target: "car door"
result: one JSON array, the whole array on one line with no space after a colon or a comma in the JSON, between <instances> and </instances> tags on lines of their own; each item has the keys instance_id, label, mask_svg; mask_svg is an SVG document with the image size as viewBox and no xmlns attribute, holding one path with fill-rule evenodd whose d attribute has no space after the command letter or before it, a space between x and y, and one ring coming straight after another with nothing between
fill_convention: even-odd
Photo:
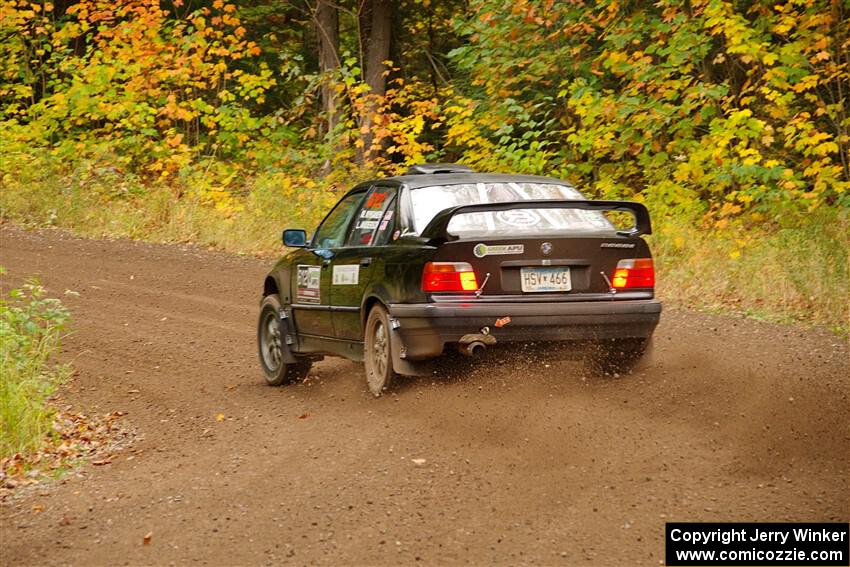
<instances>
[{"instance_id":1,"label":"car door","mask_svg":"<svg viewBox=\"0 0 850 567\"><path fill-rule=\"evenodd\" d=\"M348 340L362 340L362 319L360 311L364 295L375 272L375 267L380 264L381 244L387 242L393 230L396 211L396 188L388 185L374 185L369 190L352 224L345 246L336 250L332 263L332 276L330 290L334 331L337 338Z\"/></svg>"},{"instance_id":2,"label":"car door","mask_svg":"<svg viewBox=\"0 0 850 567\"><path fill-rule=\"evenodd\" d=\"M344 244L348 229L365 195L365 190L351 193L344 197L324 219L317 230L309 247L299 251L293 256L291 273L292 307L296 329L299 334L333 338L334 334L331 310L331 263L336 250Z\"/></svg>"}]
</instances>

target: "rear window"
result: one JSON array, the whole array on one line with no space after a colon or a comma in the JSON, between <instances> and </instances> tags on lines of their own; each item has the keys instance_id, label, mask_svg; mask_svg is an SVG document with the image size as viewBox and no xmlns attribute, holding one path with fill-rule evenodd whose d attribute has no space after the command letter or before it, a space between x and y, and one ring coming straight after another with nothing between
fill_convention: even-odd
<instances>
[{"instance_id":1,"label":"rear window","mask_svg":"<svg viewBox=\"0 0 850 567\"><path fill-rule=\"evenodd\" d=\"M462 205L483 204L530 200L583 200L581 193L569 186L549 183L502 182L498 183L478 183L432 186L415 189L410 192L414 214L415 231L419 234L440 211ZM514 209L508 211L459 214L452 218L447 231L458 236L485 234L516 234L519 230L524 234L545 234L569 231L591 232L614 229L601 212L570 209Z\"/></svg>"}]
</instances>

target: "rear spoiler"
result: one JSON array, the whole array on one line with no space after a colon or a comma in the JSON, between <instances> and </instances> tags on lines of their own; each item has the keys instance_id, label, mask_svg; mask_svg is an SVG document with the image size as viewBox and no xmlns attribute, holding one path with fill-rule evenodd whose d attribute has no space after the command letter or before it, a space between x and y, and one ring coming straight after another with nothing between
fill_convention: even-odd
<instances>
[{"instance_id":1,"label":"rear spoiler","mask_svg":"<svg viewBox=\"0 0 850 567\"><path fill-rule=\"evenodd\" d=\"M448 226L453 217L459 214L463 214L483 212L494 212L518 209L573 209L597 211L624 211L632 213L635 218L635 225L631 230L617 231L619 235L634 237L652 233L649 214L647 209L643 204L629 201L595 200L525 200L500 203L489 203L458 206L441 211L434 217L419 236L428 240L448 240L452 238L447 231Z\"/></svg>"}]
</instances>

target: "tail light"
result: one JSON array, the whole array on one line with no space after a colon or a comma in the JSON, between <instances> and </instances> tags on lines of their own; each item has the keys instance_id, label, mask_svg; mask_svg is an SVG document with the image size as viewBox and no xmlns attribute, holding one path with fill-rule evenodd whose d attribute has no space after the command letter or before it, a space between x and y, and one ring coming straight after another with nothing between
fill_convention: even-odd
<instances>
[{"instance_id":1,"label":"tail light","mask_svg":"<svg viewBox=\"0 0 850 567\"><path fill-rule=\"evenodd\" d=\"M653 260L650 258L640 258L636 259L625 259L618 262L611 284L613 288L618 289L641 288L653 288L655 283L654 268Z\"/></svg>"},{"instance_id":2,"label":"tail light","mask_svg":"<svg viewBox=\"0 0 850 567\"><path fill-rule=\"evenodd\" d=\"M422 290L428 292L474 292L479 288L476 276L470 264L465 262L428 262L423 269L422 280Z\"/></svg>"}]
</instances>

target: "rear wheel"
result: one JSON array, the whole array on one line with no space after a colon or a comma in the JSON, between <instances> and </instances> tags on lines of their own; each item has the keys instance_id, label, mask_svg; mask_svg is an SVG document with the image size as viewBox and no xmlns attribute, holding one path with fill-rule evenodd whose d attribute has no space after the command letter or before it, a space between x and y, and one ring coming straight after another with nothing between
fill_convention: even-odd
<instances>
[{"instance_id":1,"label":"rear wheel","mask_svg":"<svg viewBox=\"0 0 850 567\"><path fill-rule=\"evenodd\" d=\"M591 348L586 361L589 368L595 375L606 375L610 376L628 373L633 370L649 350L651 339L645 338L637 338L633 339L617 339L595 343Z\"/></svg>"},{"instance_id":2,"label":"rear wheel","mask_svg":"<svg viewBox=\"0 0 850 567\"><path fill-rule=\"evenodd\" d=\"M285 339L281 332L279 316L280 304L276 296L270 295L263 300L258 324L258 342L259 358L267 384L271 386L277 386L303 379L307 376L311 366L311 360L299 360L295 363L287 363L283 361L284 349L286 348Z\"/></svg>"},{"instance_id":3,"label":"rear wheel","mask_svg":"<svg viewBox=\"0 0 850 567\"><path fill-rule=\"evenodd\" d=\"M382 305L375 305L368 315L365 332L364 358L367 383L370 392L377 397L392 386L396 378L392 365L392 339L388 313Z\"/></svg>"}]
</instances>

